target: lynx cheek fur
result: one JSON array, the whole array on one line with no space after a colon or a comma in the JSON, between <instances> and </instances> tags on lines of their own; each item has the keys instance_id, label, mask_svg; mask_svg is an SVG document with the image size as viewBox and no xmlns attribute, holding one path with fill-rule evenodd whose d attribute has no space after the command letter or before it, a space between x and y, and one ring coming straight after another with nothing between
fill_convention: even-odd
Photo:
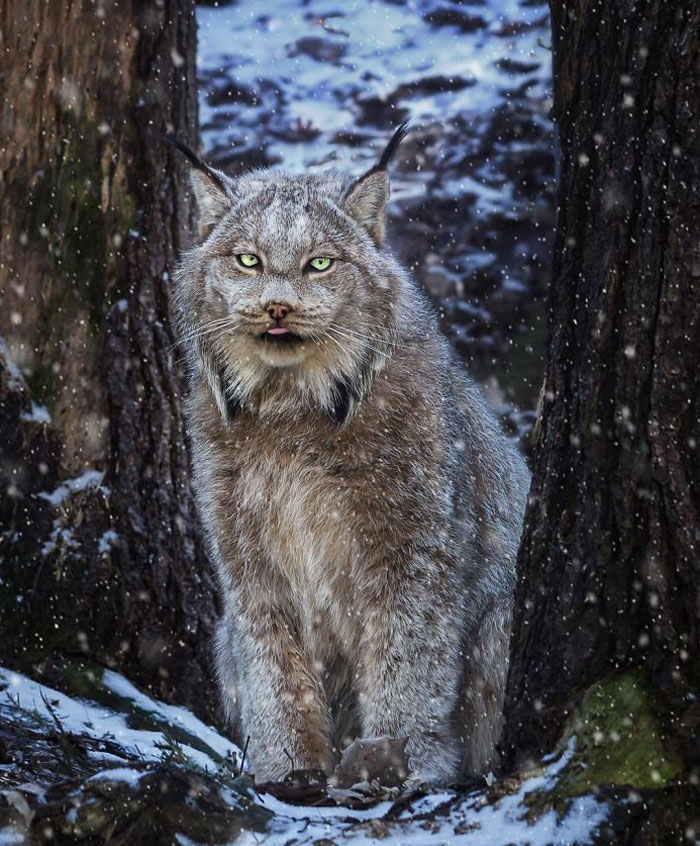
<instances>
[{"instance_id":1,"label":"lynx cheek fur","mask_svg":"<svg viewBox=\"0 0 700 846\"><path fill-rule=\"evenodd\" d=\"M177 277L176 308L192 377L188 404L197 500L221 587L224 611L216 647L217 671L225 704L242 740L249 736L252 763L258 780L279 779L293 766L330 771L344 746L354 737L407 736L411 774L422 781L442 781L489 768L500 729L515 574L514 567L529 473L440 332L425 298L382 244L390 156L406 131L398 129L377 165L357 180L337 172L296 176L262 170L233 179L199 161L193 153L171 139L189 158L200 215L201 242L184 255Z\"/></svg>"}]
</instances>

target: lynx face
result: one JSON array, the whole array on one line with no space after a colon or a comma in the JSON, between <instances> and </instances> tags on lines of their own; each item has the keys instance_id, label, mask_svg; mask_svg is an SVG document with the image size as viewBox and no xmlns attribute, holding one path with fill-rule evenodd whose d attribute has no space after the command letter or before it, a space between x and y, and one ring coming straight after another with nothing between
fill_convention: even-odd
<instances>
[{"instance_id":1,"label":"lynx face","mask_svg":"<svg viewBox=\"0 0 700 846\"><path fill-rule=\"evenodd\" d=\"M233 179L208 167L175 141L195 165L191 175L199 209L201 243L184 256L179 272L176 296L182 338L189 344L224 418L232 408L254 400L281 413L296 405L321 407L337 419L344 419L353 403L361 398L370 373L381 368L395 333L396 309L404 279L381 249L385 208L390 189L385 165L405 131L400 128L376 167L359 179L339 173L294 176L263 170Z\"/></svg>"},{"instance_id":2,"label":"lynx face","mask_svg":"<svg viewBox=\"0 0 700 846\"><path fill-rule=\"evenodd\" d=\"M313 363L334 370L345 370L362 348L362 341L370 330L369 315L375 312L388 285L380 275L379 285L369 269L382 263L373 241L334 202L337 189L331 180L313 183L276 177L274 185L255 188L223 218L201 248L204 271L201 323L222 321L225 328L221 340L229 363L247 363L248 369L287 368Z\"/></svg>"}]
</instances>

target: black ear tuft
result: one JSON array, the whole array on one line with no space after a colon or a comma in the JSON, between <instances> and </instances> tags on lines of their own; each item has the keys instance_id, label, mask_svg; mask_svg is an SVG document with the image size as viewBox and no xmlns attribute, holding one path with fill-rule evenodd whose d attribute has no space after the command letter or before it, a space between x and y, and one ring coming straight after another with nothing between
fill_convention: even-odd
<instances>
[{"instance_id":1,"label":"black ear tuft","mask_svg":"<svg viewBox=\"0 0 700 846\"><path fill-rule=\"evenodd\" d=\"M387 169L390 161L398 146L408 133L408 123L404 122L397 129L382 153L378 163L349 185L342 199L341 204L346 213L357 221L372 237L378 247L382 244L384 232L384 215L390 192L389 180Z\"/></svg>"},{"instance_id":2,"label":"black ear tuft","mask_svg":"<svg viewBox=\"0 0 700 846\"><path fill-rule=\"evenodd\" d=\"M180 151L182 153L188 158L192 165L201 170L205 170L206 166L190 148L174 136L167 133L161 133L161 137L166 143Z\"/></svg>"},{"instance_id":3,"label":"black ear tuft","mask_svg":"<svg viewBox=\"0 0 700 846\"><path fill-rule=\"evenodd\" d=\"M165 142L185 155L195 169L204 174L215 183L222 191L226 192L226 187L216 172L208 166L186 145L180 141L173 135L165 133L161 133L161 137Z\"/></svg>"},{"instance_id":4,"label":"black ear tuft","mask_svg":"<svg viewBox=\"0 0 700 846\"><path fill-rule=\"evenodd\" d=\"M405 121L396 129L390 140L382 153L379 162L370 171L370 173L380 171L387 170L391 159L396 151L399 145L410 132L409 122Z\"/></svg>"},{"instance_id":5,"label":"black ear tuft","mask_svg":"<svg viewBox=\"0 0 700 846\"><path fill-rule=\"evenodd\" d=\"M207 165L188 147L172 135L162 134L163 140L183 154L191 164L190 179L197 205L199 233L202 239L207 238L218 222L231 209L234 199L233 181L223 173Z\"/></svg>"},{"instance_id":6,"label":"black ear tuft","mask_svg":"<svg viewBox=\"0 0 700 846\"><path fill-rule=\"evenodd\" d=\"M410 132L409 122L405 121L397 128L382 153L378 162L362 175L354 181L346 191L345 196L348 197L355 187L365 179L370 176L377 173L386 171L391 160L399 145Z\"/></svg>"}]
</instances>

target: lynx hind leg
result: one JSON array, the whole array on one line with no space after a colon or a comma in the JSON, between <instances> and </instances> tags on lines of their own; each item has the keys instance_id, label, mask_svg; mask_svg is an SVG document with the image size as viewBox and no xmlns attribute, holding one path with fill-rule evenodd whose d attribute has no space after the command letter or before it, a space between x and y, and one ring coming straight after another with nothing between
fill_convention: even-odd
<instances>
[{"instance_id":1,"label":"lynx hind leg","mask_svg":"<svg viewBox=\"0 0 700 846\"><path fill-rule=\"evenodd\" d=\"M457 728L462 750L462 775L469 776L487 773L498 765L497 742L500 736L503 722L502 713L508 663L511 620L511 608L507 602L488 611L481 621L475 636L465 645L464 652L465 659L460 700L457 716Z\"/></svg>"},{"instance_id":2,"label":"lynx hind leg","mask_svg":"<svg viewBox=\"0 0 700 846\"><path fill-rule=\"evenodd\" d=\"M241 736L241 727L239 707L239 681L237 675L235 663L235 634L233 625L225 614L218 624L215 641L215 663L217 679L221 693L221 701L225 716L234 738L239 744L245 741Z\"/></svg>"}]
</instances>

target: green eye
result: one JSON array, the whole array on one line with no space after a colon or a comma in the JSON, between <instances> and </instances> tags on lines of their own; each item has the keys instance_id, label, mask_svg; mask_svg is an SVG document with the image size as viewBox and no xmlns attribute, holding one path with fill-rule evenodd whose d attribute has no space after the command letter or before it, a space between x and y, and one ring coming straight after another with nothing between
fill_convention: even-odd
<instances>
[{"instance_id":1,"label":"green eye","mask_svg":"<svg viewBox=\"0 0 700 846\"><path fill-rule=\"evenodd\" d=\"M256 255L252 254L244 253L246 254L238 254L236 257L240 264L247 268L254 267L260 263L259 259Z\"/></svg>"},{"instance_id":2,"label":"green eye","mask_svg":"<svg viewBox=\"0 0 700 846\"><path fill-rule=\"evenodd\" d=\"M332 265L333 261L331 258L325 257L313 257L309 263L310 267L317 271L323 271L328 269Z\"/></svg>"}]
</instances>

